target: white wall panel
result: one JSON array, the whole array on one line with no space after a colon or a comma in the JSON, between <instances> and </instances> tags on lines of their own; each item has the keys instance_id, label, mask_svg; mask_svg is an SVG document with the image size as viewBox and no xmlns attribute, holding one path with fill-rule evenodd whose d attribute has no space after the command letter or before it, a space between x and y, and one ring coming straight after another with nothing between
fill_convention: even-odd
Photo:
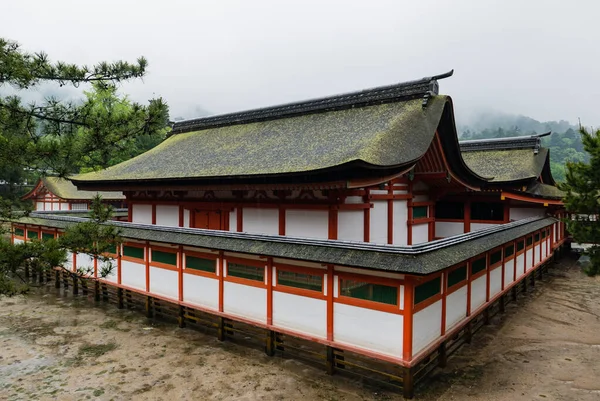
<instances>
[{"instance_id":1,"label":"white wall panel","mask_svg":"<svg viewBox=\"0 0 600 401\"><path fill-rule=\"evenodd\" d=\"M448 237L464 233L464 222L435 222L435 237Z\"/></svg>"},{"instance_id":2,"label":"white wall panel","mask_svg":"<svg viewBox=\"0 0 600 401\"><path fill-rule=\"evenodd\" d=\"M190 213L189 209L184 209L184 216L183 227L185 227L189 228L190 226Z\"/></svg>"},{"instance_id":3,"label":"white wall panel","mask_svg":"<svg viewBox=\"0 0 600 401\"><path fill-rule=\"evenodd\" d=\"M387 244L387 230L388 224L387 209L387 201L374 201L370 213L370 240L369 242L381 244Z\"/></svg>"},{"instance_id":4,"label":"white wall panel","mask_svg":"<svg viewBox=\"0 0 600 401\"><path fill-rule=\"evenodd\" d=\"M413 315L413 355L416 354L436 339L440 337L441 333L442 311L442 301L440 300Z\"/></svg>"},{"instance_id":5,"label":"white wall panel","mask_svg":"<svg viewBox=\"0 0 600 401\"><path fill-rule=\"evenodd\" d=\"M267 234L278 235L279 231L278 217L279 213L278 209L271 208L267 209L253 208L243 208L243 231L248 233Z\"/></svg>"},{"instance_id":6,"label":"white wall panel","mask_svg":"<svg viewBox=\"0 0 600 401\"><path fill-rule=\"evenodd\" d=\"M236 232L237 230L237 209L233 209L229 214L229 231L232 232Z\"/></svg>"},{"instance_id":7,"label":"white wall panel","mask_svg":"<svg viewBox=\"0 0 600 401\"><path fill-rule=\"evenodd\" d=\"M69 204L67 203L61 203L60 206L60 210L69 210Z\"/></svg>"},{"instance_id":8,"label":"white wall panel","mask_svg":"<svg viewBox=\"0 0 600 401\"><path fill-rule=\"evenodd\" d=\"M446 296L446 331L452 327L466 317L467 307L467 286L465 285L450 294Z\"/></svg>"},{"instance_id":9,"label":"white wall panel","mask_svg":"<svg viewBox=\"0 0 600 401\"><path fill-rule=\"evenodd\" d=\"M428 225L426 222L425 224L413 225L412 228L412 244L414 245L425 242L428 242L429 236L429 232Z\"/></svg>"},{"instance_id":10,"label":"white wall panel","mask_svg":"<svg viewBox=\"0 0 600 401\"><path fill-rule=\"evenodd\" d=\"M545 208L510 208L509 213L509 220L519 220L534 217L545 217Z\"/></svg>"},{"instance_id":11,"label":"white wall panel","mask_svg":"<svg viewBox=\"0 0 600 401\"><path fill-rule=\"evenodd\" d=\"M152 224L152 205L142 204L131 204L132 220L133 223L148 224Z\"/></svg>"},{"instance_id":12,"label":"white wall panel","mask_svg":"<svg viewBox=\"0 0 600 401\"><path fill-rule=\"evenodd\" d=\"M511 283L514 281L514 270L515 258L505 262L505 288Z\"/></svg>"},{"instance_id":13,"label":"white wall panel","mask_svg":"<svg viewBox=\"0 0 600 401\"><path fill-rule=\"evenodd\" d=\"M364 240L364 210L343 210L338 212L338 239L343 240L360 241Z\"/></svg>"},{"instance_id":14,"label":"white wall panel","mask_svg":"<svg viewBox=\"0 0 600 401\"><path fill-rule=\"evenodd\" d=\"M84 269L86 270L91 268L93 273L94 261L94 259L92 255L79 253L77 254L76 263L76 268L79 270Z\"/></svg>"},{"instance_id":15,"label":"white wall panel","mask_svg":"<svg viewBox=\"0 0 600 401\"><path fill-rule=\"evenodd\" d=\"M108 267L107 264L108 262L110 265L110 273L105 276L104 279L105 280L112 282L117 282L118 280L118 263L116 259L111 259L107 262L103 262L102 260L98 260L98 277L101 277L103 269L103 267Z\"/></svg>"},{"instance_id":16,"label":"white wall panel","mask_svg":"<svg viewBox=\"0 0 600 401\"><path fill-rule=\"evenodd\" d=\"M21 239L13 238L13 243L16 244L22 243L25 242ZM67 257L71 254L69 253L68 253Z\"/></svg>"},{"instance_id":17,"label":"white wall panel","mask_svg":"<svg viewBox=\"0 0 600 401\"><path fill-rule=\"evenodd\" d=\"M273 291L273 325L279 327L298 331L299 332L323 338L327 338L327 302L324 300L295 295L282 292Z\"/></svg>"},{"instance_id":18,"label":"white wall panel","mask_svg":"<svg viewBox=\"0 0 600 401\"><path fill-rule=\"evenodd\" d=\"M150 268L150 292L172 298L178 301L178 273L179 272L152 266Z\"/></svg>"},{"instance_id":19,"label":"white wall panel","mask_svg":"<svg viewBox=\"0 0 600 401\"><path fill-rule=\"evenodd\" d=\"M498 267L490 272L490 299L497 294L502 291L502 267Z\"/></svg>"},{"instance_id":20,"label":"white wall panel","mask_svg":"<svg viewBox=\"0 0 600 401\"><path fill-rule=\"evenodd\" d=\"M393 243L399 245L407 245L408 235L407 230L408 232L407 220L408 222L408 215L407 200L393 200ZM413 238L414 241L414 235Z\"/></svg>"},{"instance_id":21,"label":"white wall panel","mask_svg":"<svg viewBox=\"0 0 600 401\"><path fill-rule=\"evenodd\" d=\"M339 303L335 303L334 308L334 341L344 343L360 347L369 350L399 357L402 357L403 335L403 316L399 314L395 314L358 307Z\"/></svg>"},{"instance_id":22,"label":"white wall panel","mask_svg":"<svg viewBox=\"0 0 600 401\"><path fill-rule=\"evenodd\" d=\"M36 201L36 211L44 211L44 207L45 203L42 201Z\"/></svg>"},{"instance_id":23,"label":"white wall panel","mask_svg":"<svg viewBox=\"0 0 600 401\"><path fill-rule=\"evenodd\" d=\"M533 265L533 249L530 249L526 251L526 265L527 271L531 270L531 269Z\"/></svg>"},{"instance_id":24,"label":"white wall panel","mask_svg":"<svg viewBox=\"0 0 600 401\"><path fill-rule=\"evenodd\" d=\"M145 265L143 264L122 260L121 264L122 268L121 274L122 284L131 287L140 289L144 291L146 290Z\"/></svg>"},{"instance_id":25,"label":"white wall panel","mask_svg":"<svg viewBox=\"0 0 600 401\"><path fill-rule=\"evenodd\" d=\"M179 226L179 205L156 205L156 225L166 226L177 227Z\"/></svg>"},{"instance_id":26,"label":"white wall panel","mask_svg":"<svg viewBox=\"0 0 600 401\"><path fill-rule=\"evenodd\" d=\"M202 276L184 273L183 277L183 298L185 302L191 303L213 309L218 310L219 300L219 283L218 279L214 279Z\"/></svg>"},{"instance_id":27,"label":"white wall panel","mask_svg":"<svg viewBox=\"0 0 600 401\"><path fill-rule=\"evenodd\" d=\"M471 312L474 312L475 310L486 302L487 280L485 274L477 279L471 282Z\"/></svg>"},{"instance_id":28,"label":"white wall panel","mask_svg":"<svg viewBox=\"0 0 600 401\"><path fill-rule=\"evenodd\" d=\"M286 236L317 238L328 239L328 211L314 210L286 210Z\"/></svg>"},{"instance_id":29,"label":"white wall panel","mask_svg":"<svg viewBox=\"0 0 600 401\"><path fill-rule=\"evenodd\" d=\"M524 252L516 257L517 269L516 275L515 279L517 279L523 275L524 273Z\"/></svg>"},{"instance_id":30,"label":"white wall panel","mask_svg":"<svg viewBox=\"0 0 600 401\"><path fill-rule=\"evenodd\" d=\"M229 282L224 282L224 296L223 301L224 312L239 316L248 319L258 321L262 323L266 323L266 289Z\"/></svg>"}]
</instances>

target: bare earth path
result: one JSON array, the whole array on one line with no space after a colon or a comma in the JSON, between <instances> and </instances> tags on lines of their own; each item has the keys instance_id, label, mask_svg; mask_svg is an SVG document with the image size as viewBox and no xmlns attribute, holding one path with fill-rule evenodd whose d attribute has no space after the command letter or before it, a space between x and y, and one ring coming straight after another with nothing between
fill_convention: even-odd
<instances>
[{"instance_id":1,"label":"bare earth path","mask_svg":"<svg viewBox=\"0 0 600 401\"><path fill-rule=\"evenodd\" d=\"M292 360L266 357L261 351L229 343L220 343L214 338L191 330L179 329L174 325L149 321L136 312L118 310L113 306L95 307L87 301L57 295L52 288L44 294L0 299L0 400L79 400L83 399L118 400L402 400L401 395L364 387L348 379L328 376L323 371ZM472 345L463 347L433 379L417 388L417 400L600 400L600 279L587 278L568 260L553 269L553 277L528 296L509 306L505 315L476 334Z\"/></svg>"}]
</instances>

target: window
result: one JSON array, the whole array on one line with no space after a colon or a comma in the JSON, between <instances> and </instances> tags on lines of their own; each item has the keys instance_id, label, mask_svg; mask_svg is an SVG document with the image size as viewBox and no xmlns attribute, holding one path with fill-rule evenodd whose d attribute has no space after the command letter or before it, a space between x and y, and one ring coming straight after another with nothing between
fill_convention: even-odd
<instances>
[{"instance_id":1,"label":"window","mask_svg":"<svg viewBox=\"0 0 600 401\"><path fill-rule=\"evenodd\" d=\"M471 263L471 275L474 275L486 269L486 259L487 258L483 257L481 258L476 260Z\"/></svg>"},{"instance_id":2,"label":"window","mask_svg":"<svg viewBox=\"0 0 600 401\"><path fill-rule=\"evenodd\" d=\"M448 274L447 284L448 288L461 282L467 279L467 269L466 265L464 265L454 270Z\"/></svg>"},{"instance_id":3,"label":"window","mask_svg":"<svg viewBox=\"0 0 600 401\"><path fill-rule=\"evenodd\" d=\"M527 246L533 245L532 244L533 240L533 236L532 238L531 236L527 238L526 241Z\"/></svg>"},{"instance_id":4,"label":"window","mask_svg":"<svg viewBox=\"0 0 600 401\"><path fill-rule=\"evenodd\" d=\"M137 247L124 245L123 248L123 256L140 259L144 260L144 248Z\"/></svg>"},{"instance_id":5,"label":"window","mask_svg":"<svg viewBox=\"0 0 600 401\"><path fill-rule=\"evenodd\" d=\"M190 269L203 271L212 273L216 273L216 260L212 259L208 259L192 256L186 255L185 257L186 269Z\"/></svg>"},{"instance_id":6,"label":"window","mask_svg":"<svg viewBox=\"0 0 600 401\"><path fill-rule=\"evenodd\" d=\"M505 248L505 257L507 258L513 255L514 253L514 245L510 245Z\"/></svg>"},{"instance_id":7,"label":"window","mask_svg":"<svg viewBox=\"0 0 600 401\"><path fill-rule=\"evenodd\" d=\"M535 240L533 241L538 242L540 241L540 235L541 234L537 233L535 235Z\"/></svg>"},{"instance_id":8,"label":"window","mask_svg":"<svg viewBox=\"0 0 600 401\"><path fill-rule=\"evenodd\" d=\"M28 230L27 233L27 238L30 239L38 239L38 233L39 232L35 231Z\"/></svg>"},{"instance_id":9,"label":"window","mask_svg":"<svg viewBox=\"0 0 600 401\"><path fill-rule=\"evenodd\" d=\"M415 288L414 297L414 303L415 305L428 299L440 293L441 287L441 277L439 277L434 279L420 285Z\"/></svg>"},{"instance_id":10,"label":"window","mask_svg":"<svg viewBox=\"0 0 600 401\"><path fill-rule=\"evenodd\" d=\"M308 274L291 272L277 269L277 285L281 285L304 289L312 290L322 292L323 284L323 277L319 275L312 275Z\"/></svg>"},{"instance_id":11,"label":"window","mask_svg":"<svg viewBox=\"0 0 600 401\"><path fill-rule=\"evenodd\" d=\"M413 207L413 219L426 218L428 217L428 207L426 206L415 206L417 207Z\"/></svg>"},{"instance_id":12,"label":"window","mask_svg":"<svg viewBox=\"0 0 600 401\"><path fill-rule=\"evenodd\" d=\"M227 262L227 272L228 276L237 277L252 280L259 281L264 283L264 267L251 266L235 263Z\"/></svg>"},{"instance_id":13,"label":"window","mask_svg":"<svg viewBox=\"0 0 600 401\"><path fill-rule=\"evenodd\" d=\"M499 250L490 255L490 265L492 265L496 264L502 260L502 252L503 251Z\"/></svg>"},{"instance_id":14,"label":"window","mask_svg":"<svg viewBox=\"0 0 600 401\"><path fill-rule=\"evenodd\" d=\"M54 234L50 233L42 232L42 239L43 241L51 239L54 239Z\"/></svg>"},{"instance_id":15,"label":"window","mask_svg":"<svg viewBox=\"0 0 600 401\"><path fill-rule=\"evenodd\" d=\"M437 202L435 208L435 219L464 219L464 203L458 202Z\"/></svg>"},{"instance_id":16,"label":"window","mask_svg":"<svg viewBox=\"0 0 600 401\"><path fill-rule=\"evenodd\" d=\"M14 235L17 236L23 237L24 235L24 230L21 228L15 228L14 231Z\"/></svg>"},{"instance_id":17,"label":"window","mask_svg":"<svg viewBox=\"0 0 600 401\"><path fill-rule=\"evenodd\" d=\"M522 239L521 241L517 242L517 252L519 252L523 250L524 248L524 242Z\"/></svg>"},{"instance_id":18,"label":"window","mask_svg":"<svg viewBox=\"0 0 600 401\"><path fill-rule=\"evenodd\" d=\"M175 253L156 250L152 250L152 262L157 262L174 266L177 266L177 254Z\"/></svg>"},{"instance_id":19,"label":"window","mask_svg":"<svg viewBox=\"0 0 600 401\"><path fill-rule=\"evenodd\" d=\"M86 203L72 203L71 206L71 210L88 210L88 204Z\"/></svg>"},{"instance_id":20,"label":"window","mask_svg":"<svg viewBox=\"0 0 600 401\"><path fill-rule=\"evenodd\" d=\"M393 305L397 305L398 299L398 287L370 283L362 281L344 279L340 279L340 295L353 298L376 302Z\"/></svg>"},{"instance_id":21,"label":"window","mask_svg":"<svg viewBox=\"0 0 600 401\"><path fill-rule=\"evenodd\" d=\"M111 244L107 246L107 248L106 252L112 254L117 254L117 245L115 244Z\"/></svg>"},{"instance_id":22,"label":"window","mask_svg":"<svg viewBox=\"0 0 600 401\"><path fill-rule=\"evenodd\" d=\"M542 239L546 238L546 236L547 234L545 230L544 231L543 230L541 234L542 238Z\"/></svg>"},{"instance_id":23,"label":"window","mask_svg":"<svg viewBox=\"0 0 600 401\"><path fill-rule=\"evenodd\" d=\"M473 202L471 205L471 219L474 220L500 221L504 221L504 206L502 203L482 202Z\"/></svg>"}]
</instances>

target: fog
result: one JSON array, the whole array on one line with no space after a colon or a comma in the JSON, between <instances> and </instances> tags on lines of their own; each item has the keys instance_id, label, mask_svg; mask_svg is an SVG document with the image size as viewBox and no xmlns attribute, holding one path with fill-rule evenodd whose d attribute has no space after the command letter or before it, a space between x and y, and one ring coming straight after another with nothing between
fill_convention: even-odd
<instances>
[{"instance_id":1,"label":"fog","mask_svg":"<svg viewBox=\"0 0 600 401\"><path fill-rule=\"evenodd\" d=\"M120 1L86 2L71 0L38 1L4 1L0 18L0 36L18 41L29 51L45 51L52 59L84 64L121 59L133 61L143 54L149 61L148 75L142 80L122 85L122 91L137 101L144 102L151 97L162 96L170 104L172 117L190 118L207 113L216 114L311 98L420 78L455 69L455 75L440 82L440 92L453 96L458 122L464 124L483 110L526 115L541 121L564 120L575 123L579 117L585 125L600 125L597 100L600 96L600 78L597 72L600 29L595 27L600 13L600 1L474 1L262 1ZM75 90L61 88L67 97L74 96Z\"/></svg>"}]
</instances>

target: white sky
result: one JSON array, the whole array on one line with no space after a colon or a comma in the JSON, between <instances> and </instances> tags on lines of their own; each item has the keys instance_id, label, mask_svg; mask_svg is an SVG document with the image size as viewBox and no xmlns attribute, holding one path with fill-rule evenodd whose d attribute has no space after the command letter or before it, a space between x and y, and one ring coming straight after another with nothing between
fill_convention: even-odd
<instances>
[{"instance_id":1,"label":"white sky","mask_svg":"<svg viewBox=\"0 0 600 401\"><path fill-rule=\"evenodd\" d=\"M299 100L421 78L455 69L455 76L440 82L440 92L453 96L458 120L464 121L472 112L490 109L529 116L542 121L564 119L574 123L579 116L585 125L600 125L600 74L598 70L600 63L600 0L550 0L358 1L274 1L263 0L241 1L136 1L32 0L26 1L2 0L0 19L0 36L18 41L29 51L45 51L52 59L84 64L121 59L133 61L142 54L149 60L149 72L144 81L124 84L122 90L141 103L154 96L164 96L171 108L171 117L184 116L192 119L201 109L222 113Z\"/></svg>"}]
</instances>

